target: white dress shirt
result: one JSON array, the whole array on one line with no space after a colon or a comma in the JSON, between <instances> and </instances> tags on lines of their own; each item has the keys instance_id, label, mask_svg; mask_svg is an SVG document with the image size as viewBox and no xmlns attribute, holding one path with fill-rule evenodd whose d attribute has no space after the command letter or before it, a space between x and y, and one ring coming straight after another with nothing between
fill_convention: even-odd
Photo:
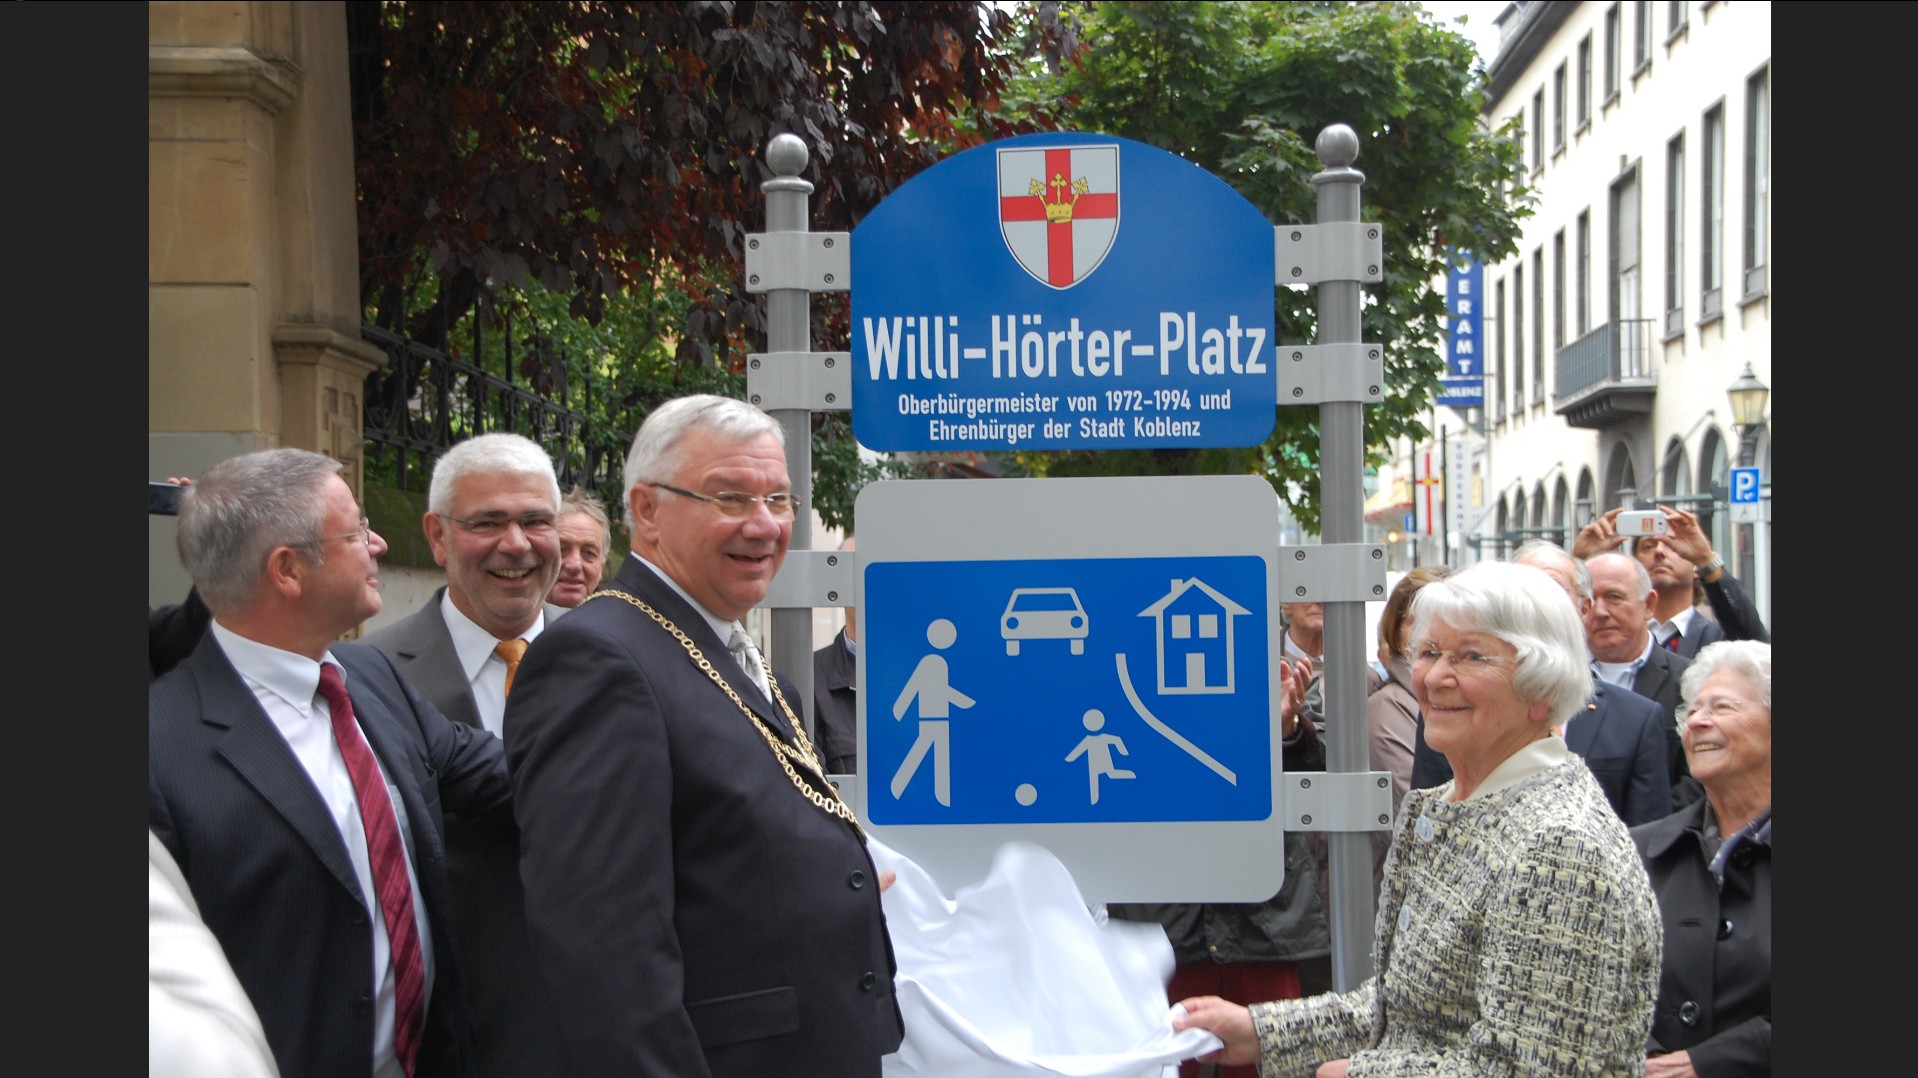
<instances>
[{"instance_id":1,"label":"white dress shirt","mask_svg":"<svg viewBox=\"0 0 1918 1078\"><path fill-rule=\"evenodd\" d=\"M1593 658L1592 669L1599 679L1608 684L1630 690L1640 669L1648 662L1652 650L1657 644L1652 634L1647 633L1644 649L1635 659L1623 663L1606 662Z\"/></svg>"},{"instance_id":2,"label":"white dress shirt","mask_svg":"<svg viewBox=\"0 0 1918 1078\"><path fill-rule=\"evenodd\" d=\"M344 843L368 910L372 938L372 983L376 986L374 1035L371 1052L375 1072L395 1065L395 977L384 918L379 915L369 853L352 779L333 734L330 707L318 693L321 664L306 657L256 642L226 629L216 618L209 629L311 780ZM430 1001L434 974L432 939L413 861L415 855L406 807L386 780L396 819L406 845L408 876L412 884L414 913L425 970L425 999ZM329 652L323 660L340 666L351 698L351 674Z\"/></svg>"},{"instance_id":3,"label":"white dress shirt","mask_svg":"<svg viewBox=\"0 0 1918 1078\"><path fill-rule=\"evenodd\" d=\"M449 590L442 594L441 613L469 684L482 725L496 736L503 737L503 717L506 699L505 683L506 663L494 650L500 640L466 616L454 603ZM517 637L530 643L543 631L545 617L543 608L532 625Z\"/></svg>"}]
</instances>

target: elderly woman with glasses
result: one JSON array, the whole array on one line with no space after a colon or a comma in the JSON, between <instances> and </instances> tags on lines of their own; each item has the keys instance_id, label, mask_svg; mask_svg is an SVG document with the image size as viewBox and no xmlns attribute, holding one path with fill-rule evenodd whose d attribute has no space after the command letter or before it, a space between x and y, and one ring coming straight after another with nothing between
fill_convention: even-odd
<instances>
[{"instance_id":1,"label":"elderly woman with glasses","mask_svg":"<svg viewBox=\"0 0 1918 1078\"><path fill-rule=\"evenodd\" d=\"M1706 794L1672 815L1631 829L1663 916L1665 947L1646 1065L1647 1078L1771 1074L1772 718L1771 644L1748 640L1707 645L1682 675L1679 727L1688 764Z\"/></svg>"},{"instance_id":2,"label":"elderly woman with glasses","mask_svg":"<svg viewBox=\"0 0 1918 1078\"><path fill-rule=\"evenodd\" d=\"M1262 1076L1351 1074L1642 1075L1660 959L1660 921L1643 865L1599 785L1555 731L1581 709L1592 687L1582 626L1567 594L1544 572L1518 564L1484 563L1425 585L1413 600L1411 680L1431 745L1447 756L1455 775L1449 784L1408 792L1395 825L1375 927L1372 976L1352 991L1242 1006L1213 997L1186 998L1174 1028L1205 1027L1225 1043L1201 1060L1258 1064Z\"/></svg>"}]
</instances>

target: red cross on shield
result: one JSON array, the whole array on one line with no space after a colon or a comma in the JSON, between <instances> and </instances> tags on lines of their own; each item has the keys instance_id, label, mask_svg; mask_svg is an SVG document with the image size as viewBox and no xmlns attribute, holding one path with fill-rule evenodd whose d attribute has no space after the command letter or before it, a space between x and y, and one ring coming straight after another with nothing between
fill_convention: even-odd
<instances>
[{"instance_id":1,"label":"red cross on shield","mask_svg":"<svg viewBox=\"0 0 1918 1078\"><path fill-rule=\"evenodd\" d=\"M1011 256L1034 278L1054 289L1068 289L1089 277L1111 251L1119 223L1119 149L1117 144L998 149L999 215L1002 234Z\"/></svg>"}]
</instances>

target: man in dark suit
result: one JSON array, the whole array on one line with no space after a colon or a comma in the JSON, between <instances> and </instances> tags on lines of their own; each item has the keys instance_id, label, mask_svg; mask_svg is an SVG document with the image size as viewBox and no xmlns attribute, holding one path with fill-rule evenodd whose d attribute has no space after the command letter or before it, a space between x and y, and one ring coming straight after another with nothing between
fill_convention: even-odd
<instances>
[{"instance_id":1,"label":"man in dark suit","mask_svg":"<svg viewBox=\"0 0 1918 1078\"><path fill-rule=\"evenodd\" d=\"M447 582L421 610L368 636L365 642L386 651L404 676L448 718L500 735L509 683L523 650L561 610L544 602L561 568L559 520L562 502L551 458L538 444L516 433L491 433L461 441L441 456L434 466L422 528L437 563L446 570ZM471 821L455 816L447 820L446 843L458 953L465 980L480 1072L485 1078L556 1078L562 1073L548 1000L533 969L526 935L517 832L511 818Z\"/></svg>"},{"instance_id":2,"label":"man in dark suit","mask_svg":"<svg viewBox=\"0 0 1918 1078\"><path fill-rule=\"evenodd\" d=\"M480 818L510 812L510 788L499 740L448 720L404 680L378 649L334 641L380 609L377 559L387 546L367 525L334 460L298 449L275 449L235 457L212 467L182 500L179 537L182 560L213 617L205 637L190 657L149 687L149 828L166 844L258 1014L284 1078L471 1076L474 1072L458 964L452 955L441 812Z\"/></svg>"},{"instance_id":3,"label":"man in dark suit","mask_svg":"<svg viewBox=\"0 0 1918 1078\"><path fill-rule=\"evenodd\" d=\"M1657 705L1632 692L1605 685L1594 676L1594 693L1585 710L1571 718L1561 732L1568 749L1583 758L1617 813L1628 826L1661 818L1673 810L1666 732L1675 723L1670 712L1661 717ZM1585 564L1550 542L1535 540L1521 544L1510 560L1544 571L1568 593L1582 619L1588 619L1593 602L1593 579ZM1449 762L1426 744L1421 723L1415 748L1411 787L1423 788L1442 783L1452 778Z\"/></svg>"},{"instance_id":4,"label":"man in dark suit","mask_svg":"<svg viewBox=\"0 0 1918 1078\"><path fill-rule=\"evenodd\" d=\"M814 711L816 730L816 749L829 774L852 774L857 772L857 610L848 606L843 627L832 641L814 652ZM839 547L843 551L854 551L856 539L848 535Z\"/></svg>"},{"instance_id":5,"label":"man in dark suit","mask_svg":"<svg viewBox=\"0 0 1918 1078\"><path fill-rule=\"evenodd\" d=\"M1665 719L1671 782L1675 789L1689 773L1676 721L1680 678L1690 662L1686 657L1658 646L1650 630L1652 604L1657 600L1650 575L1640 561L1621 553L1604 553L1585 560L1593 581L1594 599L1585 621L1594 670L1600 680L1632 691L1654 702Z\"/></svg>"},{"instance_id":6,"label":"man in dark suit","mask_svg":"<svg viewBox=\"0 0 1918 1078\"><path fill-rule=\"evenodd\" d=\"M1757 640L1770 643L1771 637L1753 601L1727 569L1694 514L1667 506L1658 507L1667 517L1668 534L1637 538L1630 553L1647 569L1657 594L1651 629L1660 646L1689 660L1703 647L1720 640ZM1607 512L1580 531L1573 552L1582 559L1619 548L1628 540L1617 534L1614 522L1622 507ZM1701 592L1710 615L1704 614L1695 598Z\"/></svg>"},{"instance_id":7,"label":"man in dark suit","mask_svg":"<svg viewBox=\"0 0 1918 1078\"><path fill-rule=\"evenodd\" d=\"M550 627L527 652L507 710L506 731L533 950L558 1016L569 1074L662 1078L689 1076L875 1078L904 1035L893 987L894 963L879 894L884 887L856 822L827 779L791 703L789 683L768 675L741 621L765 596L790 544L793 513L782 428L761 411L734 399L695 395L655 407L636 436L625 470L631 553L603 596L585 602Z\"/></svg>"},{"instance_id":8,"label":"man in dark suit","mask_svg":"<svg viewBox=\"0 0 1918 1078\"><path fill-rule=\"evenodd\" d=\"M1569 750L1583 758L1616 812L1628 826L1661 818L1673 810L1673 792L1663 771L1664 750L1657 705L1636 694L1595 680L1593 695L1582 712L1566 725L1563 736ZM1426 743L1421 720L1417 733L1410 787L1419 789L1440 785L1454 777L1448 760Z\"/></svg>"}]
</instances>

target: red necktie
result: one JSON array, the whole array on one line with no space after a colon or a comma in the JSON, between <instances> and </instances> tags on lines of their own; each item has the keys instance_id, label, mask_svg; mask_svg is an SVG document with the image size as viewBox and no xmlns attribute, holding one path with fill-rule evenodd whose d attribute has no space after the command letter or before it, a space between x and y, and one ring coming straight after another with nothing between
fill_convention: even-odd
<instances>
[{"instance_id":1,"label":"red necktie","mask_svg":"<svg viewBox=\"0 0 1918 1078\"><path fill-rule=\"evenodd\" d=\"M395 1053L408 1076L414 1073L422 1032L424 993L424 967L415 918L405 852L389 794L372 753L355 721L353 708L338 667L327 662L321 666L319 691L329 704L334 733L352 779L364 830L378 902L387 929L396 981Z\"/></svg>"}]
</instances>

